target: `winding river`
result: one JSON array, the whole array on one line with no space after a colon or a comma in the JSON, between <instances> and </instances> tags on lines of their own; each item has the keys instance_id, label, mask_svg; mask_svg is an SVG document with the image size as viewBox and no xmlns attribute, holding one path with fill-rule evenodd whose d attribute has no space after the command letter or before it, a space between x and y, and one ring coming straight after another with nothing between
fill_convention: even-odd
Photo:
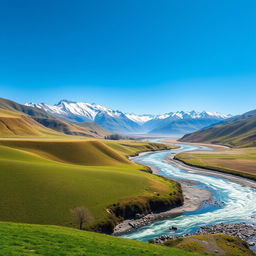
<instances>
[{"instance_id":1,"label":"winding river","mask_svg":"<svg viewBox=\"0 0 256 256\"><path fill-rule=\"evenodd\" d=\"M136 240L147 241L152 238L158 237L162 235L180 235L193 233L198 230L201 226L212 225L222 222L227 223L235 223L242 222L256 224L256 189L248 186L243 186L226 178L214 176L214 172L207 174L196 171L188 171L181 167L179 167L166 161L166 158L172 153L177 153L195 150L211 150L210 148L185 144L176 144L181 147L178 149L160 152L155 152L138 156L132 160L136 162L145 165L157 168L159 171L158 175L179 180L183 179L192 181L200 187L211 191L213 198L212 202L207 204L203 204L199 209L193 212L183 214L174 218L168 218L157 221L149 225L144 226L121 236L123 237ZM178 229L175 233L168 228L175 225Z\"/></svg>"}]
</instances>

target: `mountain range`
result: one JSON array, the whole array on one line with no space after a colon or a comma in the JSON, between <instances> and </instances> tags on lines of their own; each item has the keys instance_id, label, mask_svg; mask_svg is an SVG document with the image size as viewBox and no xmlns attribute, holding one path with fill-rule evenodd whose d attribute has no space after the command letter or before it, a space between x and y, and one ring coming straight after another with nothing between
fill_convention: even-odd
<instances>
[{"instance_id":1,"label":"mountain range","mask_svg":"<svg viewBox=\"0 0 256 256\"><path fill-rule=\"evenodd\" d=\"M75 123L88 122L94 122L104 129L113 133L132 134L143 134L166 135L181 135L201 129L223 121L231 116L215 112L210 112L184 111L170 112L160 115L145 114L141 115L133 114L111 109L94 103L76 102L65 100L61 100L58 104L52 105L41 103L27 103L24 105L43 110L55 117L62 120Z\"/></svg>"},{"instance_id":2,"label":"mountain range","mask_svg":"<svg viewBox=\"0 0 256 256\"><path fill-rule=\"evenodd\" d=\"M212 126L186 135L181 138L180 141L185 142L201 142L217 144L225 145L231 147L256 147L256 110L252 110L241 115L237 115L227 119L220 123Z\"/></svg>"},{"instance_id":3,"label":"mountain range","mask_svg":"<svg viewBox=\"0 0 256 256\"><path fill-rule=\"evenodd\" d=\"M0 98L0 136L43 136L52 134L53 135L63 135L63 133L69 135L77 135L89 137L103 138L111 133L104 130L94 122L87 122L73 123L57 118L49 113L41 109L24 105L4 98Z\"/></svg>"}]
</instances>

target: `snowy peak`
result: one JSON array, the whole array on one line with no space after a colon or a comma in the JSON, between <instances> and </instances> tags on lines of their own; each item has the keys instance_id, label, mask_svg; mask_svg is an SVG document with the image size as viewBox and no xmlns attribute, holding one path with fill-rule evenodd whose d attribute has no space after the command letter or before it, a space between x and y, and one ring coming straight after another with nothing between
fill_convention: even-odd
<instances>
[{"instance_id":1,"label":"snowy peak","mask_svg":"<svg viewBox=\"0 0 256 256\"><path fill-rule=\"evenodd\" d=\"M230 117L230 115L220 114L222 113L204 111L200 112L194 111L181 111L171 112L160 115L156 115L148 114L138 115L131 113L126 113L108 108L104 106L93 103L81 102L77 102L66 100L60 100L57 104L53 105L42 103L37 104L35 103L27 103L24 105L35 107L44 110L49 113L58 118L73 122L93 121L107 130L114 132L136 132L138 133L149 132L153 129L178 121L187 120L210 120L216 123L223 119ZM209 121L204 123L209 124Z\"/></svg>"},{"instance_id":2,"label":"snowy peak","mask_svg":"<svg viewBox=\"0 0 256 256\"><path fill-rule=\"evenodd\" d=\"M167 119L167 118L175 120L176 119L203 119L207 118L220 119L225 119L231 117L231 115L227 115L216 112L207 112L205 111L199 112L192 110L194 111L182 111L172 112L161 115L152 115L148 114L142 115L130 114L126 114L127 117L131 120L140 124L143 124L151 120L160 120Z\"/></svg>"},{"instance_id":3,"label":"snowy peak","mask_svg":"<svg viewBox=\"0 0 256 256\"><path fill-rule=\"evenodd\" d=\"M139 115L127 113L128 114L125 114L127 118L128 118L133 121L137 123L142 124L155 118L155 116L153 115L147 114L143 115Z\"/></svg>"},{"instance_id":4,"label":"snowy peak","mask_svg":"<svg viewBox=\"0 0 256 256\"><path fill-rule=\"evenodd\" d=\"M81 120L84 121L94 121L96 117L99 113L104 113L112 117L119 117L122 113L123 112L113 110L100 105L87 103L83 102L75 102L66 100L62 100L57 104L53 105L49 105L44 103L34 104L36 103L26 103L25 105L39 108L44 110L52 114L57 116L62 115L63 117L70 118L75 120L78 119L77 121Z\"/></svg>"}]
</instances>

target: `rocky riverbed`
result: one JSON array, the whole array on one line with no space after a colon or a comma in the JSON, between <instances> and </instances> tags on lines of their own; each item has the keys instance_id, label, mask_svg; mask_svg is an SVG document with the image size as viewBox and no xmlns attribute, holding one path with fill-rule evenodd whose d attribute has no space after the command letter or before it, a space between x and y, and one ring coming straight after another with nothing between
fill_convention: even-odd
<instances>
[{"instance_id":1,"label":"rocky riverbed","mask_svg":"<svg viewBox=\"0 0 256 256\"><path fill-rule=\"evenodd\" d=\"M184 197L184 203L181 207L174 208L168 211L157 213L153 213L142 216L138 215L136 219L125 220L117 225L114 230L113 235L120 235L134 230L138 228L149 224L155 221L169 217L175 217L184 213L185 212L192 212L197 210L203 203L207 203L211 201L212 197L210 191L196 187L192 186L190 182L182 181L180 182Z\"/></svg>"},{"instance_id":2,"label":"rocky riverbed","mask_svg":"<svg viewBox=\"0 0 256 256\"><path fill-rule=\"evenodd\" d=\"M241 239L247 242L249 246L255 246L256 244L256 225L252 225L244 223L234 223L230 224L220 223L213 226L205 226L200 228L197 232L193 234L189 234L181 236L164 235L150 240L151 243L161 244L161 243L178 238L179 237L185 237L191 235L197 235L218 234L224 234L236 237ZM175 231L176 227L170 227L170 231Z\"/></svg>"}]
</instances>

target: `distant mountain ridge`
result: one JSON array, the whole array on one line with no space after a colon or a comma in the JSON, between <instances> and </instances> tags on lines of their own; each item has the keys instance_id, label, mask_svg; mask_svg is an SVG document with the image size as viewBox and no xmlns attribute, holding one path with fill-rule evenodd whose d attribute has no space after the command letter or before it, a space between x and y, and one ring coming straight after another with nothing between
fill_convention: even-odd
<instances>
[{"instance_id":1,"label":"distant mountain ridge","mask_svg":"<svg viewBox=\"0 0 256 256\"><path fill-rule=\"evenodd\" d=\"M204 142L209 143L226 145L232 147L251 147L256 146L256 110L252 110L241 115L238 115L225 120L221 123L208 128L203 129L186 135L181 138L180 141L189 142Z\"/></svg>"},{"instance_id":2,"label":"distant mountain ridge","mask_svg":"<svg viewBox=\"0 0 256 256\"><path fill-rule=\"evenodd\" d=\"M91 137L97 137L102 138L110 133L104 130L95 123L93 122L72 123L58 118L43 109L33 107L24 105L4 98L0 98L0 135L43 135L39 130L46 126L49 130L44 129L44 133L54 133L54 131L70 135L77 135ZM16 120L9 116L18 115L20 119L16 118ZM9 111L8 118L6 115L4 116L3 111Z\"/></svg>"},{"instance_id":3,"label":"distant mountain ridge","mask_svg":"<svg viewBox=\"0 0 256 256\"><path fill-rule=\"evenodd\" d=\"M150 114L138 115L130 113L125 113L121 111L108 108L94 103L76 102L65 100L61 100L58 104L52 105L41 103L26 103L25 105L43 110L58 118L68 121L77 122L95 122L103 128L109 131L117 133L141 133L164 134L186 134L184 133L195 131L202 128L219 122L231 116L215 112L211 112L183 111L171 112L161 115L154 115Z\"/></svg>"}]
</instances>

